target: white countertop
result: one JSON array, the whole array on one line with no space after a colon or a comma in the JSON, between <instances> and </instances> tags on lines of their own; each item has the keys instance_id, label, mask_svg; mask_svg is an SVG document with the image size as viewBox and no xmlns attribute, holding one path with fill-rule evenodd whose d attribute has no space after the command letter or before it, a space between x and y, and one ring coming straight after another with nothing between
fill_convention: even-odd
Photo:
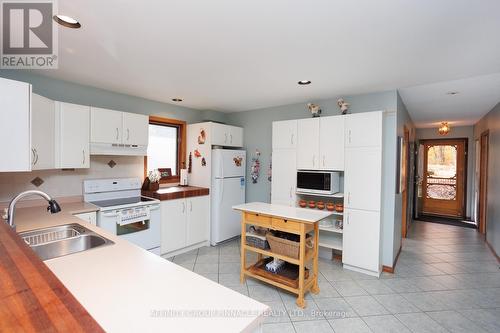
<instances>
[{"instance_id":1,"label":"white countertop","mask_svg":"<svg viewBox=\"0 0 500 333\"><path fill-rule=\"evenodd\" d=\"M21 208L16 211L17 232L38 228L70 223L79 223L115 242L115 244L45 261L45 263L101 326L108 332L252 332L264 321L263 314L269 307L140 248L100 228L85 223L71 215L92 208L80 209L75 205L72 210L63 208L63 212L51 215L46 212L44 207ZM181 316L168 317L161 314L158 318L153 315L153 311L172 311L226 311L226 315L190 316L189 312ZM240 310L243 314L233 314Z\"/></svg>"},{"instance_id":2,"label":"white countertop","mask_svg":"<svg viewBox=\"0 0 500 333\"><path fill-rule=\"evenodd\" d=\"M253 202L234 206L233 205L232 209L264 215L274 216L286 219L294 220L311 223L317 222L334 214L328 211L324 211L305 208L295 207L258 202Z\"/></svg>"}]
</instances>

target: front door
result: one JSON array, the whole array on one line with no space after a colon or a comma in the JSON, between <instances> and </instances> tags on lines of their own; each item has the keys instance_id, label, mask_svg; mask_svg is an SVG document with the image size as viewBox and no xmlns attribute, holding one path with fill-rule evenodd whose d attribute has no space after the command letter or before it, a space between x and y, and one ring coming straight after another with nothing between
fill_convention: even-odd
<instances>
[{"instance_id":1,"label":"front door","mask_svg":"<svg viewBox=\"0 0 500 333\"><path fill-rule=\"evenodd\" d=\"M423 141L424 149L424 154L422 192L422 213L426 214L460 218L464 218L465 198L466 166L466 153L467 139L443 139L439 140L427 140Z\"/></svg>"}]
</instances>

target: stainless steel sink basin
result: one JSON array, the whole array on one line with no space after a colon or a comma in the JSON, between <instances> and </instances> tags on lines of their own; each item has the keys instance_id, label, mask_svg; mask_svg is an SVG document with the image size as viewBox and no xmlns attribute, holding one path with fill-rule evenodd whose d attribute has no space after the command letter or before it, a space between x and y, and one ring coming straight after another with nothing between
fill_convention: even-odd
<instances>
[{"instance_id":1,"label":"stainless steel sink basin","mask_svg":"<svg viewBox=\"0 0 500 333\"><path fill-rule=\"evenodd\" d=\"M69 224L59 226L18 233L24 240L42 260L46 260L80 252L107 245L115 244L110 240L101 236L91 230L84 227L78 224Z\"/></svg>"}]
</instances>

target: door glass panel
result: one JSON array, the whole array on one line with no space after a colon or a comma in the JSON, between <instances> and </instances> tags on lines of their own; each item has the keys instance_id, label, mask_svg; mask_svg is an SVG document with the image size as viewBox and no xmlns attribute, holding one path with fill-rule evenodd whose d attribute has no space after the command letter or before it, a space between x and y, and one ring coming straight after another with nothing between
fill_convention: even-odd
<instances>
[{"instance_id":1,"label":"door glass panel","mask_svg":"<svg viewBox=\"0 0 500 333\"><path fill-rule=\"evenodd\" d=\"M427 158L427 189L426 197L431 199L452 200L456 200L457 164L457 145L435 145L428 147Z\"/></svg>"},{"instance_id":2,"label":"door glass panel","mask_svg":"<svg viewBox=\"0 0 500 333\"><path fill-rule=\"evenodd\" d=\"M146 221L141 221L124 225L121 225L117 224L117 235L124 235L133 233L141 231L148 230L150 226L150 220L144 220Z\"/></svg>"}]
</instances>

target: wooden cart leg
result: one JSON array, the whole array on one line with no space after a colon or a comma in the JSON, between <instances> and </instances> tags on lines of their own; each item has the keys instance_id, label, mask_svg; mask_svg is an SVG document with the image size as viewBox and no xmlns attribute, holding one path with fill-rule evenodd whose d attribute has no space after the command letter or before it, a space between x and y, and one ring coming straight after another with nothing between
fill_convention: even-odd
<instances>
[{"instance_id":1,"label":"wooden cart leg","mask_svg":"<svg viewBox=\"0 0 500 333\"><path fill-rule=\"evenodd\" d=\"M318 277L319 271L318 267L319 245L319 227L318 223L314 223L314 254L315 252L313 259L313 275L314 281L311 289L311 293L318 294L320 291L318 283Z\"/></svg>"},{"instance_id":2,"label":"wooden cart leg","mask_svg":"<svg viewBox=\"0 0 500 333\"><path fill-rule=\"evenodd\" d=\"M246 251L245 247L246 243L246 229L245 214L243 211L242 215L241 226L242 227L241 234L241 259L240 278L240 282L242 285L245 281L245 274L244 274L246 267Z\"/></svg>"},{"instance_id":3,"label":"wooden cart leg","mask_svg":"<svg viewBox=\"0 0 500 333\"><path fill-rule=\"evenodd\" d=\"M305 277L305 247L306 249L305 243L306 241L305 228L304 224L301 224L300 236L299 257L299 290L298 297L296 303L300 308L305 308L306 304L304 297Z\"/></svg>"}]
</instances>

